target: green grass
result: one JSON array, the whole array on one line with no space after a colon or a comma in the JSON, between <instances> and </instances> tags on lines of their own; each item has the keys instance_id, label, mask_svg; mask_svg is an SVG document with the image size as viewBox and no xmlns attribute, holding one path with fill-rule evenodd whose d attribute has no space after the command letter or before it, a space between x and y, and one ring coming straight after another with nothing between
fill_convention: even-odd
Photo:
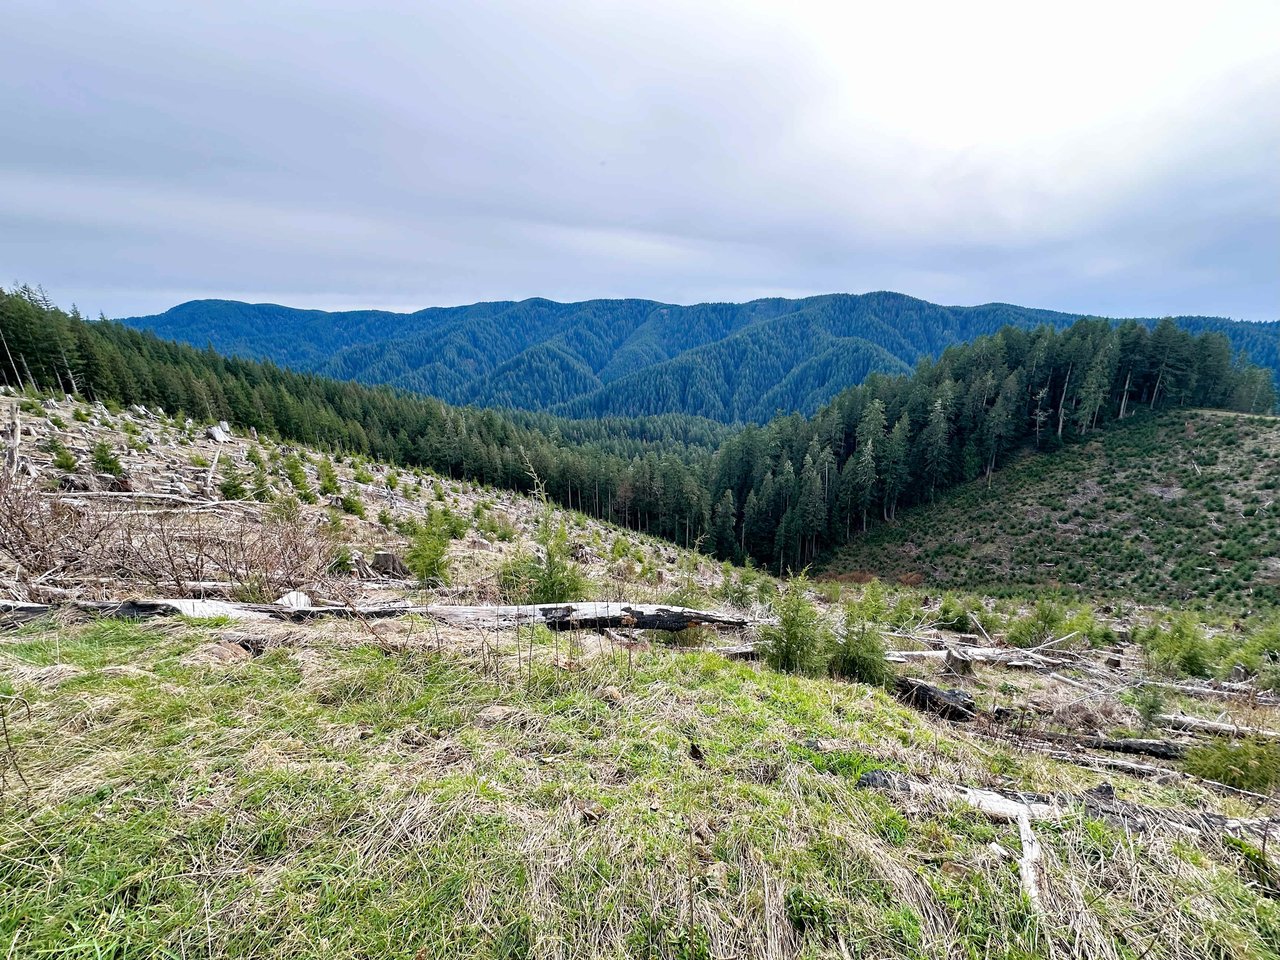
<instances>
[{"instance_id":1,"label":"green grass","mask_svg":"<svg viewBox=\"0 0 1280 960\"><path fill-rule=\"evenodd\" d=\"M1042 957L1106 940L1134 957L1159 935L1158 956L1265 956L1279 929L1275 905L1248 882L1248 863L1233 851L1195 847L1189 864L1160 836L1138 837L1071 821L1040 830L1052 864L1065 865L1049 881L1093 925L1074 930L1062 914L1042 922L1021 894L1016 864L991 846L1018 851L1017 830L962 807L932 807L856 787L860 775L879 768L981 785L999 775L1032 788L1073 790L1097 781L1081 771L1009 754L934 725L873 687L786 675L696 652L601 656L574 671L556 669L544 644L533 664L507 647L501 657L379 644L355 624L305 632L308 649L271 647L254 659L215 666L192 666L187 655L216 634L220 622L171 621L148 623L32 624L0 643L0 677L8 664L74 663L85 671L54 688L23 686L33 719L13 724L16 755L33 791L12 791L0 808L0 955L30 957L709 957L766 955L769 943L796 957ZM1162 905L1157 912L1115 878L1136 878ZM1122 795L1155 801L1146 784L1117 782Z\"/></svg>"}]
</instances>

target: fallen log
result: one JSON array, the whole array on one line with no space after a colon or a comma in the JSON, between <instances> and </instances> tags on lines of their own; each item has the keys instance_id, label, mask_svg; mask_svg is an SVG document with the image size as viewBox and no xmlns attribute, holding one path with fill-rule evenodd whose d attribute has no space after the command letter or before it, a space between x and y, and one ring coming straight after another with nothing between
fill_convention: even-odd
<instances>
[{"instance_id":1,"label":"fallen log","mask_svg":"<svg viewBox=\"0 0 1280 960\"><path fill-rule=\"evenodd\" d=\"M1236 738L1255 737L1266 739L1280 740L1280 731L1226 722L1208 720L1183 714L1165 714L1158 716L1157 721L1165 728L1196 733L1205 733Z\"/></svg>"},{"instance_id":2,"label":"fallen log","mask_svg":"<svg viewBox=\"0 0 1280 960\"><path fill-rule=\"evenodd\" d=\"M430 605L420 610L427 615L461 626L492 627L511 627L541 624L552 630L599 630L605 628L627 628L676 632L695 627L742 628L748 625L747 619L711 611L703 611L675 606L632 604L616 602L582 602L565 604L532 604L513 606L481 606L477 607Z\"/></svg>"},{"instance_id":3,"label":"fallen log","mask_svg":"<svg viewBox=\"0 0 1280 960\"><path fill-rule=\"evenodd\" d=\"M1220 682L1216 684L1184 684L1162 681L1144 680L1141 685L1162 688L1196 699L1207 700L1223 700L1242 699L1269 706L1280 705L1280 698L1270 693L1258 690L1253 684L1234 682Z\"/></svg>"},{"instance_id":4,"label":"fallen log","mask_svg":"<svg viewBox=\"0 0 1280 960\"><path fill-rule=\"evenodd\" d=\"M60 606L108 617L129 618L176 615L254 620L273 618L299 621L327 617L375 619L415 615L427 616L463 627L498 629L540 624L552 630L598 630L606 628L628 628L676 632L695 627L742 628L749 624L745 619L715 612L672 606L599 602L494 606L469 606L390 604L371 606L251 604L209 600L147 598L116 601L73 601L58 605L0 601L0 615L15 623L50 614Z\"/></svg>"},{"instance_id":5,"label":"fallen log","mask_svg":"<svg viewBox=\"0 0 1280 960\"><path fill-rule=\"evenodd\" d=\"M1030 734L1036 739L1048 742L1075 746L1080 748L1135 755L1145 755L1167 760L1181 759L1185 753L1185 745L1174 741L1134 737L1112 738L1043 731Z\"/></svg>"},{"instance_id":6,"label":"fallen log","mask_svg":"<svg viewBox=\"0 0 1280 960\"><path fill-rule=\"evenodd\" d=\"M998 665L1015 669L1031 669L1043 672L1066 666L1074 666L1074 662L1044 656L1016 648L963 646L952 649L946 648L920 651L906 650L887 650L887 657L892 662L907 662L913 660L945 660L954 653L960 653L971 662Z\"/></svg>"}]
</instances>

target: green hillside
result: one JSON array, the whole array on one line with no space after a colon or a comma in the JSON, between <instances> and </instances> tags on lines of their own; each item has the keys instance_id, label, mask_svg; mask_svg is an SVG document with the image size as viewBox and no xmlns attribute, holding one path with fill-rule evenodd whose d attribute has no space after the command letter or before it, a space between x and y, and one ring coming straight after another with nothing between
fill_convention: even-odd
<instances>
[{"instance_id":1,"label":"green hillside","mask_svg":"<svg viewBox=\"0 0 1280 960\"><path fill-rule=\"evenodd\" d=\"M1024 593L1061 589L1080 595L1259 611L1280 603L1280 418L1186 409L1114 425L1089 441L1048 456L1026 455L991 477L954 488L934 502L901 513L895 525L882 526L823 559L823 576L860 579L870 575L945 588Z\"/></svg>"},{"instance_id":2,"label":"green hillside","mask_svg":"<svg viewBox=\"0 0 1280 960\"><path fill-rule=\"evenodd\" d=\"M765 421L780 411L810 413L872 373L907 374L922 358L937 357L946 347L1006 328L1070 327L1079 315L1000 304L965 307L941 306L897 293L878 292L861 295L835 294L795 300L772 298L737 304L675 305L643 300L597 300L563 304L543 299L427 309L407 314L368 310L333 313L221 300L191 301L158 315L124 319L124 324L233 356L269 360L297 370L429 394L451 403L550 411L571 417L689 414L727 422ZM1280 323L1258 324L1203 317L1181 317L1177 323L1191 333L1221 333L1253 362L1280 371Z\"/></svg>"}]
</instances>

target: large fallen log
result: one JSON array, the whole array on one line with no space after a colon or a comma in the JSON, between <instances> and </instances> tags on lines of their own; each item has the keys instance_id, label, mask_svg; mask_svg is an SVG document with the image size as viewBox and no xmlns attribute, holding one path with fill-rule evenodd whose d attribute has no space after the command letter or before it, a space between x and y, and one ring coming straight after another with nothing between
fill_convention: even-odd
<instances>
[{"instance_id":1,"label":"large fallen log","mask_svg":"<svg viewBox=\"0 0 1280 960\"><path fill-rule=\"evenodd\" d=\"M1145 755L1167 760L1181 759L1185 752L1185 745L1175 741L1135 737L1111 738L1044 731L1029 734L1036 739L1059 744L1066 744L1086 749L1137 755Z\"/></svg>"},{"instance_id":2,"label":"large fallen log","mask_svg":"<svg viewBox=\"0 0 1280 960\"><path fill-rule=\"evenodd\" d=\"M1280 697L1268 692L1260 690L1250 683L1220 681L1209 684L1189 684L1150 680L1142 680L1141 685L1161 688L1196 699L1207 700L1247 700L1258 704L1271 706L1280 705Z\"/></svg>"},{"instance_id":3,"label":"large fallen log","mask_svg":"<svg viewBox=\"0 0 1280 960\"><path fill-rule=\"evenodd\" d=\"M244 620L275 618L299 621L327 617L375 619L415 615L427 616L463 627L504 629L541 624L551 630L596 630L608 628L629 628L677 632L694 627L743 628L749 624L746 619L721 613L673 606L603 602L485 606L387 604L370 606L254 604L207 600L146 598L117 601L71 601L57 606L13 601L0 601L0 615L17 622L44 616L59 608L74 609L109 617L141 618L176 614L197 617L226 617Z\"/></svg>"},{"instance_id":4,"label":"large fallen log","mask_svg":"<svg viewBox=\"0 0 1280 960\"><path fill-rule=\"evenodd\" d=\"M513 606L457 606L431 605L422 610L428 615L461 626L490 627L512 627L540 624L552 630L597 630L607 628L629 628L676 632L695 627L744 628L749 622L742 618L712 611L704 611L675 606L631 604L616 602L580 602L565 604L532 604Z\"/></svg>"},{"instance_id":5,"label":"large fallen log","mask_svg":"<svg viewBox=\"0 0 1280 960\"><path fill-rule=\"evenodd\" d=\"M1280 740L1280 731L1226 722L1214 721L1182 714L1164 714L1156 718L1160 725L1169 729L1237 738L1256 737L1267 739Z\"/></svg>"}]
</instances>

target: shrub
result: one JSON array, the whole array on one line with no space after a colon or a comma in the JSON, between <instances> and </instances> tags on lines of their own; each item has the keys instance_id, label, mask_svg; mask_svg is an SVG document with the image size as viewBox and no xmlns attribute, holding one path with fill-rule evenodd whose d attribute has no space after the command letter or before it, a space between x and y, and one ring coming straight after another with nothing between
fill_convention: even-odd
<instances>
[{"instance_id":1,"label":"shrub","mask_svg":"<svg viewBox=\"0 0 1280 960\"><path fill-rule=\"evenodd\" d=\"M248 498L248 492L243 477L238 469L230 465L225 471L224 476L219 485L221 495L224 500L242 500Z\"/></svg>"},{"instance_id":2,"label":"shrub","mask_svg":"<svg viewBox=\"0 0 1280 960\"><path fill-rule=\"evenodd\" d=\"M911 629L920 625L924 619L924 615L920 606L907 594L903 594L898 597L888 615L888 624L901 629Z\"/></svg>"},{"instance_id":3,"label":"shrub","mask_svg":"<svg viewBox=\"0 0 1280 960\"><path fill-rule=\"evenodd\" d=\"M448 555L449 535L437 526L429 526L418 528L414 536L412 544L406 556L406 564L421 583L425 586L440 586L448 583L450 577L451 561Z\"/></svg>"},{"instance_id":4,"label":"shrub","mask_svg":"<svg viewBox=\"0 0 1280 960\"><path fill-rule=\"evenodd\" d=\"M862 620L874 623L880 623L885 622L889 612L887 591L883 583L877 579L872 579L863 586L861 596L849 606L855 611Z\"/></svg>"},{"instance_id":5,"label":"shrub","mask_svg":"<svg viewBox=\"0 0 1280 960\"><path fill-rule=\"evenodd\" d=\"M947 593L942 599L936 619L939 628L965 633L974 632L976 628L968 606L953 594Z\"/></svg>"},{"instance_id":6,"label":"shrub","mask_svg":"<svg viewBox=\"0 0 1280 960\"><path fill-rule=\"evenodd\" d=\"M77 468L77 461L57 437L51 437L48 442L47 449L53 456L53 467L68 472L74 472Z\"/></svg>"},{"instance_id":7,"label":"shrub","mask_svg":"<svg viewBox=\"0 0 1280 960\"><path fill-rule=\"evenodd\" d=\"M455 513L447 506L443 506L437 509L428 509L428 526L438 527L449 539L459 539L466 535L469 528L469 522L466 517Z\"/></svg>"},{"instance_id":8,"label":"shrub","mask_svg":"<svg viewBox=\"0 0 1280 960\"><path fill-rule=\"evenodd\" d=\"M542 549L541 555L522 550L501 566L498 575L500 589L505 597L517 603L563 603L581 599L585 596L589 583L581 568L571 560L567 528L564 523L555 521L549 507L544 512L535 538Z\"/></svg>"},{"instance_id":9,"label":"shrub","mask_svg":"<svg viewBox=\"0 0 1280 960\"><path fill-rule=\"evenodd\" d=\"M290 495L281 498L273 504L267 513L268 518L274 522L285 524L297 524L301 518L301 505L297 497Z\"/></svg>"},{"instance_id":10,"label":"shrub","mask_svg":"<svg viewBox=\"0 0 1280 960\"><path fill-rule=\"evenodd\" d=\"M1234 741L1225 740L1188 749L1183 766L1192 775L1252 792L1265 793L1280 782L1280 745L1261 739L1245 739Z\"/></svg>"},{"instance_id":11,"label":"shrub","mask_svg":"<svg viewBox=\"0 0 1280 960\"><path fill-rule=\"evenodd\" d=\"M893 672L886 658L886 651L879 630L865 619L858 608L851 605L846 611L842 626L833 643L829 667L832 674L837 677L856 680L867 684L881 686L887 685L893 677Z\"/></svg>"},{"instance_id":12,"label":"shrub","mask_svg":"<svg viewBox=\"0 0 1280 960\"><path fill-rule=\"evenodd\" d=\"M792 673L819 674L825 669L831 652L831 637L815 606L806 596L808 580L801 575L794 577L786 584L773 605L780 622L762 628L761 635L763 656L769 665L780 671Z\"/></svg>"},{"instance_id":13,"label":"shrub","mask_svg":"<svg viewBox=\"0 0 1280 960\"><path fill-rule=\"evenodd\" d=\"M332 460L328 457L323 457L318 465L319 493L324 496L330 496L337 495L340 491L339 481Z\"/></svg>"},{"instance_id":14,"label":"shrub","mask_svg":"<svg viewBox=\"0 0 1280 960\"><path fill-rule=\"evenodd\" d=\"M94 446L92 452L92 462L95 469L100 473L104 473L119 477L125 472L118 458L105 441L100 440Z\"/></svg>"},{"instance_id":15,"label":"shrub","mask_svg":"<svg viewBox=\"0 0 1280 960\"><path fill-rule=\"evenodd\" d=\"M1148 731L1157 726L1158 717L1165 712L1165 698L1159 687L1152 685L1143 685L1134 693L1134 707L1138 714L1142 731Z\"/></svg>"},{"instance_id":16,"label":"shrub","mask_svg":"<svg viewBox=\"0 0 1280 960\"><path fill-rule=\"evenodd\" d=\"M317 499L308 482L306 473L301 461L296 454L291 454L284 460L282 467L285 477L293 488L298 497L302 502L310 504L315 503Z\"/></svg>"},{"instance_id":17,"label":"shrub","mask_svg":"<svg viewBox=\"0 0 1280 960\"><path fill-rule=\"evenodd\" d=\"M717 597L735 607L744 608L749 606L753 598L753 589L746 577L735 577L733 566L726 560L721 566L722 582L716 592Z\"/></svg>"},{"instance_id":18,"label":"shrub","mask_svg":"<svg viewBox=\"0 0 1280 960\"><path fill-rule=\"evenodd\" d=\"M355 516L364 520L365 514L364 504L354 491L350 491L343 494L340 500L340 505L343 512Z\"/></svg>"},{"instance_id":19,"label":"shrub","mask_svg":"<svg viewBox=\"0 0 1280 960\"><path fill-rule=\"evenodd\" d=\"M1193 616L1186 614L1174 619L1168 628L1162 629L1153 625L1145 634L1143 642L1153 662L1168 673L1207 678L1211 673L1211 651L1201 626Z\"/></svg>"},{"instance_id":20,"label":"shrub","mask_svg":"<svg viewBox=\"0 0 1280 960\"><path fill-rule=\"evenodd\" d=\"M250 492L252 499L259 502L268 503L275 499L269 476L264 465L255 467L252 479L252 488Z\"/></svg>"}]
</instances>

